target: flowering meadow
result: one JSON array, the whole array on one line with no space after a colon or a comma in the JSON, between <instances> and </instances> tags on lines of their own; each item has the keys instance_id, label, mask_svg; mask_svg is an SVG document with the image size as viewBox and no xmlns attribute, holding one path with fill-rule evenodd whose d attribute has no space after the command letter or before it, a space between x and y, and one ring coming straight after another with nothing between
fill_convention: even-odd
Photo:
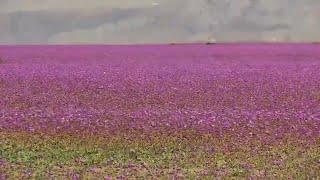
<instances>
[{"instance_id":1,"label":"flowering meadow","mask_svg":"<svg viewBox=\"0 0 320 180\"><path fill-rule=\"evenodd\" d=\"M320 179L320 45L314 44L182 44L176 45L101 46L0 46L0 179L214 179Z\"/></svg>"}]
</instances>

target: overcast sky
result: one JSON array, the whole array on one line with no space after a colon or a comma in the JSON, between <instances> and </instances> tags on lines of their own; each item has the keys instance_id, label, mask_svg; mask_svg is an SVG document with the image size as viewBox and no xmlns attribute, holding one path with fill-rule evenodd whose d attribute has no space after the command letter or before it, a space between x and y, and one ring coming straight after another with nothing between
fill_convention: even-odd
<instances>
[{"instance_id":1,"label":"overcast sky","mask_svg":"<svg viewBox=\"0 0 320 180\"><path fill-rule=\"evenodd\" d=\"M211 38L219 42L250 41L320 41L320 0L0 0L0 44L69 44L73 43L108 44L160 43L181 42L204 42Z\"/></svg>"}]
</instances>

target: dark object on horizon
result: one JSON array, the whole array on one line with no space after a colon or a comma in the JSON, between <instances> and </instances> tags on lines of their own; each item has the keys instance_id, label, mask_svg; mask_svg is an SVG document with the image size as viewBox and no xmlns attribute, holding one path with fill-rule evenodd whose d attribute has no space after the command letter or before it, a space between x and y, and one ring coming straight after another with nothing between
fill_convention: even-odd
<instances>
[{"instance_id":1,"label":"dark object on horizon","mask_svg":"<svg viewBox=\"0 0 320 180\"><path fill-rule=\"evenodd\" d=\"M0 64L4 63L4 61L0 56Z\"/></svg>"},{"instance_id":2,"label":"dark object on horizon","mask_svg":"<svg viewBox=\"0 0 320 180\"><path fill-rule=\"evenodd\" d=\"M214 38L210 37L209 36L207 43L206 41L206 45L209 45L216 44L216 40Z\"/></svg>"},{"instance_id":3,"label":"dark object on horizon","mask_svg":"<svg viewBox=\"0 0 320 180\"><path fill-rule=\"evenodd\" d=\"M216 42L207 42L206 45L211 45L216 44Z\"/></svg>"}]
</instances>

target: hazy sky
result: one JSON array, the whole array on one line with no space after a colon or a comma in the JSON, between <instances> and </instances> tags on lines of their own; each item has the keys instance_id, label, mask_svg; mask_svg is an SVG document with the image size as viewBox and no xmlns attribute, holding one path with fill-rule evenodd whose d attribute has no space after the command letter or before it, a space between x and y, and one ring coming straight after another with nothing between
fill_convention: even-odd
<instances>
[{"instance_id":1,"label":"hazy sky","mask_svg":"<svg viewBox=\"0 0 320 180\"><path fill-rule=\"evenodd\" d=\"M320 41L320 0L0 0L0 44L55 44L78 43L120 44L147 43L192 42L205 41L210 37L220 42L247 41Z\"/></svg>"}]
</instances>

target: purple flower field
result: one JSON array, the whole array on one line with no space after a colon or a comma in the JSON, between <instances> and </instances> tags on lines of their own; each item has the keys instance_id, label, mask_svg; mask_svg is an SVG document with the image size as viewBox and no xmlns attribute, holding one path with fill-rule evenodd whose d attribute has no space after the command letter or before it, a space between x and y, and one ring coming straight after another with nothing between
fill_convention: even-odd
<instances>
[{"instance_id":1,"label":"purple flower field","mask_svg":"<svg viewBox=\"0 0 320 180\"><path fill-rule=\"evenodd\" d=\"M210 177L283 178L319 178L320 150L320 46L315 44L219 44L209 45L191 44L186 45L114 46L0 46L0 98L1 164L3 177L75 177L79 178L108 177L122 178L139 177L189 178L206 176ZM74 145L69 151L67 141L60 152L77 152L84 146L98 148L100 155L95 154L97 160L87 164L83 162L72 164L80 157L88 157L81 153L60 161L32 166L46 149L55 148L49 140L64 141L69 138L73 141L83 141L87 145ZM174 158L169 158L168 163L161 164L159 159L167 158L168 154L149 153L151 146L155 149L177 148L180 144L184 144L183 148L174 152ZM123 152L120 158L112 157L118 166L103 164L112 156L100 153L111 152L105 146L117 146L116 153ZM35 160L29 157L33 147L41 148L34 154ZM21 157L21 151L29 148L28 155ZM64 167L59 174L55 167L59 164ZM90 174L88 169L93 168L100 170ZM40 173L35 171L40 165L44 167ZM141 164L150 164L149 168L142 168ZM194 162L189 162L192 157L197 157ZM30 171L29 176L25 174L25 169ZM41 145L31 145L42 141ZM109 172L104 167L115 170ZM199 167L190 166L198 163ZM55 153L47 151L48 155ZM44 158L45 163L50 160Z\"/></svg>"}]
</instances>

